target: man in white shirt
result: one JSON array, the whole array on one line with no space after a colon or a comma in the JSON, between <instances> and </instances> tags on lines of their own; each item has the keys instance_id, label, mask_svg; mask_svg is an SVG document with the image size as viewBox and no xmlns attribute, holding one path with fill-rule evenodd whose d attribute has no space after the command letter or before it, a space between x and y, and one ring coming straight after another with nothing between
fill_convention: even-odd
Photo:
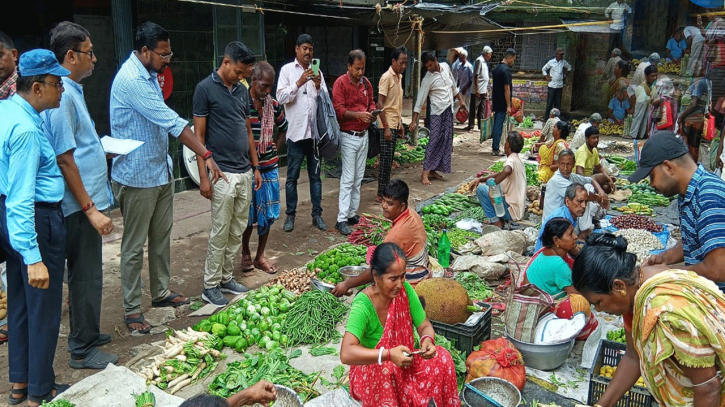
<instances>
[{"instance_id":1,"label":"man in white shirt","mask_svg":"<svg viewBox=\"0 0 725 407\"><path fill-rule=\"evenodd\" d=\"M481 129L481 123L484 118L485 105L488 99L489 73L488 61L490 61L492 54L492 48L489 46L484 46L482 53L476 60L474 64L474 80L475 98L471 97L471 105L469 119L469 128L473 128L476 119L478 119L478 128Z\"/></svg>"},{"instance_id":2,"label":"man in white shirt","mask_svg":"<svg viewBox=\"0 0 725 407\"><path fill-rule=\"evenodd\" d=\"M638 65L636 70L630 82L631 85L636 87L640 84L645 81L645 69L650 66L654 65L656 67L661 59L660 55L657 53L653 53L648 57L647 61L643 61Z\"/></svg>"},{"instance_id":3,"label":"man in white shirt","mask_svg":"<svg viewBox=\"0 0 725 407\"><path fill-rule=\"evenodd\" d=\"M307 158L307 169L309 177L313 225L324 231L328 228L322 217L321 199L322 195L322 185L320 175L320 163L314 152L314 142L317 106L317 96L320 91L327 92L322 73L319 69L316 75L310 65L313 57L313 38L308 34L301 34L297 40L295 61L284 65L280 71L276 94L276 98L280 104L284 105L289 125L287 133L287 178L285 186L286 206L287 217L283 227L286 232L291 232L294 227L298 197L297 192L297 182L303 160Z\"/></svg>"},{"instance_id":4,"label":"man in white shirt","mask_svg":"<svg viewBox=\"0 0 725 407\"><path fill-rule=\"evenodd\" d=\"M544 117L548 119L551 109L554 107L561 110L561 101L563 90L564 81L567 74L571 71L572 67L564 58L564 53L561 48L557 48L555 52L555 58L548 61L542 69L542 73L546 76L547 81L549 82L548 87L546 111Z\"/></svg>"},{"instance_id":5,"label":"man in white shirt","mask_svg":"<svg viewBox=\"0 0 725 407\"><path fill-rule=\"evenodd\" d=\"M598 128L598 127L602 121L602 117L599 113L595 113L590 116L590 118L588 122L581 123L578 127L572 140L569 144L569 148L575 151L585 143L585 133L586 129L593 126Z\"/></svg>"},{"instance_id":6,"label":"man in white shirt","mask_svg":"<svg viewBox=\"0 0 725 407\"><path fill-rule=\"evenodd\" d=\"M612 19L610 26L609 53L615 48L625 49L623 48L622 32L624 25L624 18L626 14L631 14L632 10L624 0L617 0L608 6L605 11L605 16Z\"/></svg>"},{"instance_id":7,"label":"man in white shirt","mask_svg":"<svg viewBox=\"0 0 725 407\"><path fill-rule=\"evenodd\" d=\"M421 60L428 72L422 80L411 123L409 128L412 133L417 129L419 114L427 98L430 97L430 136L426 151L421 178L422 185L431 185L429 178L438 179L444 179L437 171L451 173L452 146L453 136L453 116L452 109L454 96L456 97L462 106L466 108L462 97L459 92L449 66L445 63L438 63L434 52L427 52L422 55Z\"/></svg>"},{"instance_id":8,"label":"man in white shirt","mask_svg":"<svg viewBox=\"0 0 725 407\"><path fill-rule=\"evenodd\" d=\"M694 26L687 26L684 30L684 35L687 42L687 50L689 50L689 56L687 70L684 76L700 76L703 67L702 60L702 54L705 42L705 38L703 35L701 28Z\"/></svg>"}]
</instances>

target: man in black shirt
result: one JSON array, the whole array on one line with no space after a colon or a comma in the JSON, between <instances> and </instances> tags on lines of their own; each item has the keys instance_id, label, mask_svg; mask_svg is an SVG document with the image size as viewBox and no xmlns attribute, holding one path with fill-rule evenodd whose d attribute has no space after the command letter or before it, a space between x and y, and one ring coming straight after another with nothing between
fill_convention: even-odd
<instances>
[{"instance_id":1,"label":"man in black shirt","mask_svg":"<svg viewBox=\"0 0 725 407\"><path fill-rule=\"evenodd\" d=\"M492 73L492 78L493 82L492 89L492 109L494 113L494 122L492 134L493 138L492 149L492 155L497 156L501 155L499 148L504 123L508 115L511 114L512 104L511 106L512 80L511 67L513 66L516 56L516 51L510 47L505 53L503 60L495 67Z\"/></svg>"}]
</instances>

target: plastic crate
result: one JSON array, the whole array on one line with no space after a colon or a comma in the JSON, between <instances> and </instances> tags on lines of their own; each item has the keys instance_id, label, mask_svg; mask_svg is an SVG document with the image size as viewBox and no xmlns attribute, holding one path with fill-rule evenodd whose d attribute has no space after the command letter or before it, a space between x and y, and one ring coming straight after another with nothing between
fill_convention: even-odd
<instances>
[{"instance_id":1,"label":"plastic crate","mask_svg":"<svg viewBox=\"0 0 725 407\"><path fill-rule=\"evenodd\" d=\"M594 405L604 393L612 379L599 375L600 368L605 365L614 366L618 365L626 349L626 345L622 343L602 339L599 344L594 364L590 371L590 380L588 398L588 405ZM650 392L646 388L635 385L622 397L615 407L654 407L658 406Z\"/></svg>"},{"instance_id":2,"label":"plastic crate","mask_svg":"<svg viewBox=\"0 0 725 407\"><path fill-rule=\"evenodd\" d=\"M483 341L490 339L491 331L491 317L492 313L490 304L481 304L482 308L486 308L483 315L475 326L468 326L461 323L452 325L437 321L431 320L435 333L441 335L454 342L454 346L460 351L467 355L472 352L474 347L479 345Z\"/></svg>"}]
</instances>

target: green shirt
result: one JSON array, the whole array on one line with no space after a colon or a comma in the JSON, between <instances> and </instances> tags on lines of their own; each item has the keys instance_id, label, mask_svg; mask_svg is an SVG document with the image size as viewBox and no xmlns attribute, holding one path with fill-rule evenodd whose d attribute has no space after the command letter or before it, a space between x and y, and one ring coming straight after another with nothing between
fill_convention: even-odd
<instances>
[{"instance_id":1,"label":"green shirt","mask_svg":"<svg viewBox=\"0 0 725 407\"><path fill-rule=\"evenodd\" d=\"M529 282L542 290L555 297L564 293L564 288L572 285L572 279L571 270L566 262L559 255L549 256L540 253L529 266L526 271L526 276Z\"/></svg>"},{"instance_id":2,"label":"green shirt","mask_svg":"<svg viewBox=\"0 0 725 407\"><path fill-rule=\"evenodd\" d=\"M379 319L373 304L367 295L362 292L355 297L352 303L346 328L346 331L358 338L362 346L373 350L379 342L382 336L384 328ZM408 282L404 282L404 287L407 293L413 325L417 328L422 324L426 317L425 312L417 295L414 289Z\"/></svg>"}]
</instances>

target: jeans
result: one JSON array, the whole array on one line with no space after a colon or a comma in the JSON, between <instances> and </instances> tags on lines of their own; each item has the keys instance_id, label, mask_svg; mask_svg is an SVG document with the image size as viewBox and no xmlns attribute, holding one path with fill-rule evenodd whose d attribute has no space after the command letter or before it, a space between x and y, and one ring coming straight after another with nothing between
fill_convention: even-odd
<instances>
[{"instance_id":1,"label":"jeans","mask_svg":"<svg viewBox=\"0 0 725 407\"><path fill-rule=\"evenodd\" d=\"M8 326L10 334L8 343L9 367L9 381L13 383L28 383L28 394L37 397L44 396L53 390L55 379L53 364L58 338L61 318L63 278L65 259L66 229L62 210L59 205L55 208L35 205L35 229L42 260L47 269L49 277L49 285L47 289L34 288L28 284L28 269L21 255L13 249L9 241L5 202L4 196L0 201L0 244L7 253L7 264Z\"/></svg>"},{"instance_id":2,"label":"jeans","mask_svg":"<svg viewBox=\"0 0 725 407\"><path fill-rule=\"evenodd\" d=\"M114 181L112 185L114 195L120 206L124 227L121 248L121 275L123 290L125 315L140 313L142 301L141 277L143 265L144 245L148 237L148 254L150 289L153 301L161 301L170 295L169 287L170 279L170 239L173 222L173 205L174 183L150 188L137 188L124 185Z\"/></svg>"},{"instance_id":3,"label":"jeans","mask_svg":"<svg viewBox=\"0 0 725 407\"><path fill-rule=\"evenodd\" d=\"M561 103L563 88L554 88L548 87L547 96L547 101L545 114L544 118L548 118L551 110L554 108L561 109Z\"/></svg>"},{"instance_id":4,"label":"jeans","mask_svg":"<svg viewBox=\"0 0 725 407\"><path fill-rule=\"evenodd\" d=\"M71 356L75 359L83 359L93 348L100 335L100 327L103 281L102 256L102 238L90 222L86 214L81 211L66 216L67 236L66 252L67 258L69 302L69 313L70 333L68 337L68 344L71 350Z\"/></svg>"},{"instance_id":5,"label":"jeans","mask_svg":"<svg viewBox=\"0 0 725 407\"><path fill-rule=\"evenodd\" d=\"M492 223L500 220L496 213L495 207L491 201L489 194L489 189L488 185L484 184L479 184L476 191L479 201L486 217L490 219ZM502 200L505 211L503 218L503 220L507 221L511 221L511 217L508 209L508 205L504 197L502 197Z\"/></svg>"},{"instance_id":6,"label":"jeans","mask_svg":"<svg viewBox=\"0 0 725 407\"><path fill-rule=\"evenodd\" d=\"M307 168L310 185L310 194L313 207L312 212L312 217L321 216L322 212L321 202L322 192L322 187L320 174L321 168L320 160L315 157L313 139L308 139L295 142L287 140L287 177L285 186L286 196L286 214L295 218L298 199L297 188L297 183L299 176L302 163L305 158L307 159Z\"/></svg>"},{"instance_id":7,"label":"jeans","mask_svg":"<svg viewBox=\"0 0 725 407\"><path fill-rule=\"evenodd\" d=\"M208 242L207 253L204 272L204 289L210 289L216 287L222 282L227 283L233 278L234 264L238 251L242 244L242 236L247 226L254 179L253 170L245 173L226 173L228 181L220 180L213 186L213 195L211 201L211 208L212 226Z\"/></svg>"},{"instance_id":8,"label":"jeans","mask_svg":"<svg viewBox=\"0 0 725 407\"><path fill-rule=\"evenodd\" d=\"M350 218L355 216L360 204L360 195L361 183L365 173L365 167L367 158L368 144L368 136L366 131L362 137L359 137L342 131L341 138L341 147L342 171L340 180L339 201L339 211L337 217L337 222L345 222Z\"/></svg>"},{"instance_id":9,"label":"jeans","mask_svg":"<svg viewBox=\"0 0 725 407\"><path fill-rule=\"evenodd\" d=\"M502 112L494 112L494 121L492 133L493 140L492 143L492 152L500 152L500 141L501 141L504 124L507 117L507 112L506 111Z\"/></svg>"}]
</instances>

